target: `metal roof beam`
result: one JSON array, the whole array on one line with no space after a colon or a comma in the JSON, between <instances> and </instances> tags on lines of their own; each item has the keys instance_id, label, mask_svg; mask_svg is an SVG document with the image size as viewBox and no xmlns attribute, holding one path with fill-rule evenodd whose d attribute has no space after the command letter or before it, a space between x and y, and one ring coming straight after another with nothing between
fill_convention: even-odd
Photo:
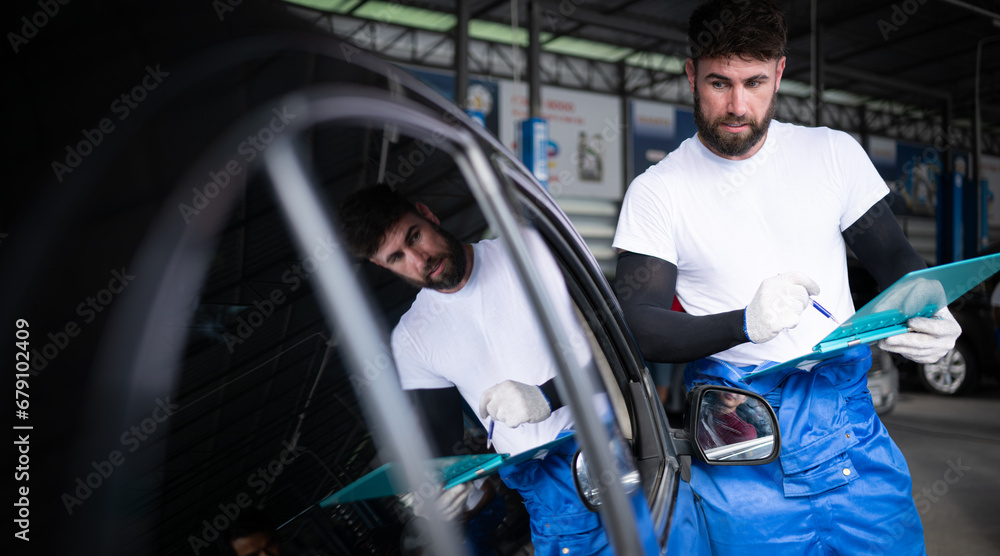
<instances>
[{"instance_id":1,"label":"metal roof beam","mask_svg":"<svg viewBox=\"0 0 1000 556\"><path fill-rule=\"evenodd\" d=\"M840 9L837 10L834 17L821 17L821 23L826 29L831 31L836 28L845 23L857 20L864 20L866 21L874 19L885 12L892 4L899 0L881 0L881 4L873 1L866 3L864 9L858 11L850 12ZM792 29L789 29L788 43L798 40L810 37L810 27L803 27L804 31L794 35L791 34Z\"/></svg>"},{"instance_id":2,"label":"metal roof beam","mask_svg":"<svg viewBox=\"0 0 1000 556\"><path fill-rule=\"evenodd\" d=\"M553 21L569 20L628 33L637 34L663 39L668 39L687 43L687 34L681 30L636 19L617 15L603 13L564 2L557 2L550 0L541 0L541 4L544 9L543 16L554 28ZM572 9L564 9L566 5L572 6Z\"/></svg>"},{"instance_id":3,"label":"metal roof beam","mask_svg":"<svg viewBox=\"0 0 1000 556\"><path fill-rule=\"evenodd\" d=\"M942 100L947 100L952 97L948 92L930 88L903 80L883 76L876 74L839 65L827 65L824 70L829 74L871 83L931 98Z\"/></svg>"},{"instance_id":4,"label":"metal roof beam","mask_svg":"<svg viewBox=\"0 0 1000 556\"><path fill-rule=\"evenodd\" d=\"M496 0L481 7L475 11L470 14L469 19L477 19L491 11L495 8L503 4L507 3L507 0ZM466 0L459 0L459 2L463 2Z\"/></svg>"}]
</instances>

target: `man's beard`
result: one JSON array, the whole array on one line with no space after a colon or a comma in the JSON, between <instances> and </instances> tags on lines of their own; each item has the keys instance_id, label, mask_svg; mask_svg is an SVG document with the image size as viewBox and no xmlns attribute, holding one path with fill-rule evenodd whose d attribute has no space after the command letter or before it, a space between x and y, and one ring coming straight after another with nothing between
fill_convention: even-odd
<instances>
[{"instance_id":1,"label":"man's beard","mask_svg":"<svg viewBox=\"0 0 1000 556\"><path fill-rule=\"evenodd\" d=\"M705 118L702 111L699 92L696 86L694 93L694 119L701 138L712 150L724 156L735 157L743 156L753 148L765 135L774 116L776 107L776 94L773 96L767 111L759 123L749 118L728 115L717 119L710 124ZM720 130L720 125L727 124L748 124L749 133L732 133Z\"/></svg>"},{"instance_id":2,"label":"man's beard","mask_svg":"<svg viewBox=\"0 0 1000 556\"><path fill-rule=\"evenodd\" d=\"M409 281L414 285L421 288L427 288L441 291L452 290L460 284L465 275L467 264L467 257L462 243L451 233L435 225L436 231L447 241L447 253L436 259L429 261L425 266L423 272L423 282ZM439 264L444 265L443 272L438 276L432 278L430 274Z\"/></svg>"}]
</instances>

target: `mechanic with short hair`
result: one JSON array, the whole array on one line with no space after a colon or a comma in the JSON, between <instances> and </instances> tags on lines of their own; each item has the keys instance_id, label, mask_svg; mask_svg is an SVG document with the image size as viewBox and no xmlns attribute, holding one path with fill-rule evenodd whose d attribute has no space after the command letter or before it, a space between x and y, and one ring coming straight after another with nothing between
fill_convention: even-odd
<instances>
[{"instance_id":1,"label":"mechanic with short hair","mask_svg":"<svg viewBox=\"0 0 1000 556\"><path fill-rule=\"evenodd\" d=\"M884 198L889 191L861 146L845 132L773 122L776 99L785 64L786 25L778 3L772 0L713 0L698 7L690 16L689 45L692 54L684 66L694 98L694 115L698 133L633 181L626 194L613 245L620 250L617 271L619 282L641 268L656 269L648 283L621 302L645 358L668 362L692 361L685 372L686 384L711 383L746 388L765 396L777 412L782 435L779 461L760 466L714 467L694 461L690 481L713 554L925 554L922 526L911 495L912 482L904 458L875 413L865 379L872 360L869 346L861 345L809 369L789 369L744 382L743 376L768 363L786 361L809 351L838 324L810 307L814 298L841 320L853 314L844 247L849 246L883 289L924 263L907 241ZM945 307L932 318L911 318L906 325L913 331L879 341L880 347L919 362L936 361L953 346L961 328ZM670 311L675 292L686 312Z\"/></svg>"},{"instance_id":2,"label":"mechanic with short hair","mask_svg":"<svg viewBox=\"0 0 1000 556\"><path fill-rule=\"evenodd\" d=\"M453 455L464 433L461 399L477 410L484 427L490 429L489 418L496 421L492 438L498 453L520 453L569 433L575 425L570 411L560 400L553 381L558 368L512 262L499 239L464 244L440 226L439 218L423 203L412 203L384 185L366 187L352 194L341 204L340 216L347 243L357 255L393 272L421 290L391 334L392 349L402 387L412 394L429 419L440 455ZM570 465L578 443L570 439L550 450L544 459L534 459L499 470L503 482L520 493L530 516L532 544L536 555L611 554L611 549L597 514L588 511L579 500ZM582 368L592 363L592 356L557 264L550 255L534 258L544 283L551 284L552 303L570 336L572 354ZM445 491L441 497L447 518L460 515L470 483L464 483ZM528 236L529 246L544 250L540 237Z\"/></svg>"}]
</instances>

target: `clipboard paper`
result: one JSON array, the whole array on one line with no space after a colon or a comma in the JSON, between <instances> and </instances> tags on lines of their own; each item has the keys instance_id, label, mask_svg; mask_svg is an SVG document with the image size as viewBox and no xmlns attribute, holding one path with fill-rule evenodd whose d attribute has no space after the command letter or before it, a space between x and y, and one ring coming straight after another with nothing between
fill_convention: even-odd
<instances>
[{"instance_id":1,"label":"clipboard paper","mask_svg":"<svg viewBox=\"0 0 1000 556\"><path fill-rule=\"evenodd\" d=\"M907 332L906 321L915 317L930 317L1000 270L1000 254L994 254L919 270L906 274L860 309L849 319L813 347L813 352L781 363L765 366L744 376L744 381L777 371L814 364L838 355L848 348L863 343L871 343L887 337Z\"/></svg>"}]
</instances>

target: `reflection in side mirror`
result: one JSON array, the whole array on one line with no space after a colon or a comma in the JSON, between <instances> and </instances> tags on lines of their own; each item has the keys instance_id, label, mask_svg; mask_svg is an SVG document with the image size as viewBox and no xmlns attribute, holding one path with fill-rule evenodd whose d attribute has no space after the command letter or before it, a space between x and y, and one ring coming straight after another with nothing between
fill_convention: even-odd
<instances>
[{"instance_id":1,"label":"reflection in side mirror","mask_svg":"<svg viewBox=\"0 0 1000 556\"><path fill-rule=\"evenodd\" d=\"M690 410L688 421L698 456L708 463L716 465L755 465L769 463L777 458L780 448L780 434L775 413L768 403L760 396L745 390L727 387L702 385L693 388L689 394Z\"/></svg>"},{"instance_id":2,"label":"reflection in side mirror","mask_svg":"<svg viewBox=\"0 0 1000 556\"><path fill-rule=\"evenodd\" d=\"M578 449L574 456L572 464L574 481L579 497L587 509L593 512L597 512L601 502L600 495L596 484L591 481L587 468L586 463L582 450Z\"/></svg>"},{"instance_id":3,"label":"reflection in side mirror","mask_svg":"<svg viewBox=\"0 0 1000 556\"><path fill-rule=\"evenodd\" d=\"M602 505L600 482L595 480L590 476L582 449L578 449L574 456L572 463L572 469L575 483L579 497L587 509L596 513ZM615 471L618 476L624 491L627 496L631 495L641 484L639 472L632 463L631 457L620 448L620 443L612 441L612 450L615 456L614 462L615 466Z\"/></svg>"}]
</instances>

